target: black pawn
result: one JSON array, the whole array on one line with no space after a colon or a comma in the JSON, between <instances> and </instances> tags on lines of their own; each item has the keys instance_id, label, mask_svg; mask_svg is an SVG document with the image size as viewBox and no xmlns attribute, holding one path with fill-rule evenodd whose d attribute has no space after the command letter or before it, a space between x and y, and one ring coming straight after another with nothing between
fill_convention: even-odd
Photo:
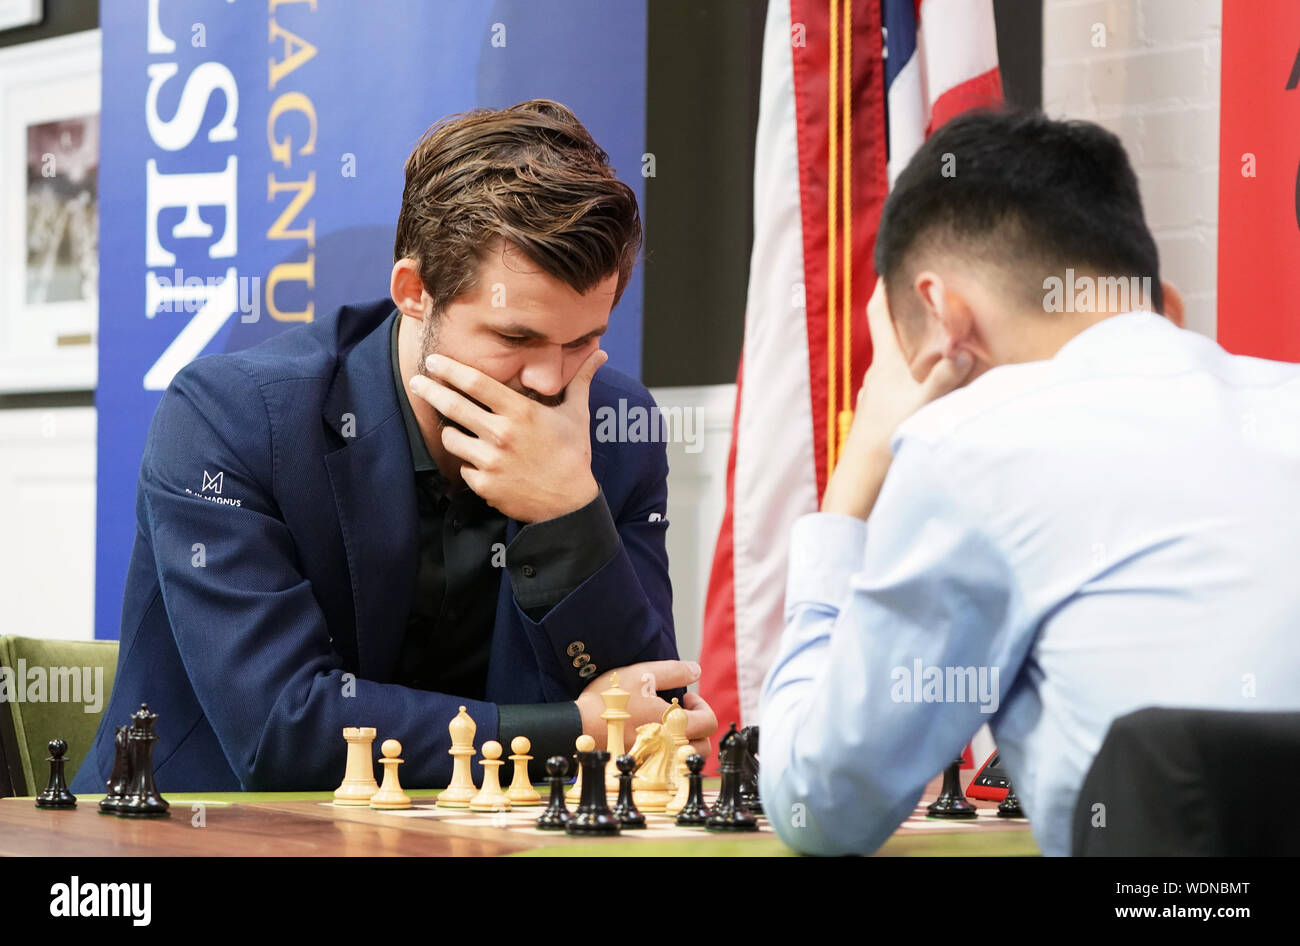
<instances>
[{"instance_id":1,"label":"black pawn","mask_svg":"<svg viewBox=\"0 0 1300 946\"><path fill-rule=\"evenodd\" d=\"M733 722L721 741L720 752L722 782L718 799L709 813L705 827L712 831L758 831L757 820L744 804L740 795L740 786L742 770L742 759L745 752L745 746Z\"/></svg>"},{"instance_id":2,"label":"black pawn","mask_svg":"<svg viewBox=\"0 0 1300 946\"><path fill-rule=\"evenodd\" d=\"M682 810L676 817L676 825L686 827L702 827L706 825L709 812L703 796L702 773L705 762L704 757L698 754L692 754L684 760L688 771L688 794Z\"/></svg>"},{"instance_id":3,"label":"black pawn","mask_svg":"<svg viewBox=\"0 0 1300 946\"><path fill-rule=\"evenodd\" d=\"M147 704L142 703L139 711L132 715L132 724L127 734L130 774L124 797L115 810L119 817L152 817L169 815L169 803L162 798L155 784L153 766L153 749L158 737L154 729L158 714L149 711Z\"/></svg>"},{"instance_id":4,"label":"black pawn","mask_svg":"<svg viewBox=\"0 0 1300 946\"><path fill-rule=\"evenodd\" d=\"M566 777L568 770L568 760L563 756L556 755L549 758L546 763L550 793L548 806L536 822L536 827L540 830L563 830L570 818L564 795Z\"/></svg>"},{"instance_id":5,"label":"black pawn","mask_svg":"<svg viewBox=\"0 0 1300 946\"><path fill-rule=\"evenodd\" d=\"M48 743L50 771L49 780L46 788L36 799L35 805L39 808L58 809L70 809L76 807L76 798L68 789L65 777L65 754L68 746L64 740L56 738Z\"/></svg>"},{"instance_id":6,"label":"black pawn","mask_svg":"<svg viewBox=\"0 0 1300 946\"><path fill-rule=\"evenodd\" d=\"M1009 786L1007 795L999 805L997 811L998 817L1011 818L1024 818L1025 816L1013 786Z\"/></svg>"},{"instance_id":7,"label":"black pawn","mask_svg":"<svg viewBox=\"0 0 1300 946\"><path fill-rule=\"evenodd\" d=\"M107 814L115 814L119 806L125 799L126 787L130 779L128 734L129 726L118 726L115 730L114 745L115 749L114 766L106 786L106 796L98 803L99 812Z\"/></svg>"},{"instance_id":8,"label":"black pawn","mask_svg":"<svg viewBox=\"0 0 1300 946\"><path fill-rule=\"evenodd\" d=\"M613 812L623 829L646 829L646 817L636 808L632 794L633 771L636 765L635 759L631 755L622 754L615 761L615 765L618 770L619 792Z\"/></svg>"},{"instance_id":9,"label":"black pawn","mask_svg":"<svg viewBox=\"0 0 1300 946\"><path fill-rule=\"evenodd\" d=\"M582 772L582 792L578 808L565 827L566 833L570 835L597 836L610 836L620 834L619 820L608 807L604 774L610 753L603 750L576 753Z\"/></svg>"},{"instance_id":10,"label":"black pawn","mask_svg":"<svg viewBox=\"0 0 1300 946\"><path fill-rule=\"evenodd\" d=\"M763 809L759 792L759 763L757 758L759 742L759 726L749 726L740 729L740 737L745 748L742 760L742 770L740 788L740 796L746 808L756 815L763 815Z\"/></svg>"},{"instance_id":11,"label":"black pawn","mask_svg":"<svg viewBox=\"0 0 1300 946\"><path fill-rule=\"evenodd\" d=\"M941 792L938 798L927 807L928 817L947 819L968 819L977 817L977 810L966 798L960 784L960 766L963 760L959 757L944 770Z\"/></svg>"}]
</instances>

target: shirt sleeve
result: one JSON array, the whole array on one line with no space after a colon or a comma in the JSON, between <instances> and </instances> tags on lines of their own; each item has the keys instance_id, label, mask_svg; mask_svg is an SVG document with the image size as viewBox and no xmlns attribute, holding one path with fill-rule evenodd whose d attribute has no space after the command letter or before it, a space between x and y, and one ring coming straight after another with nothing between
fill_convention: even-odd
<instances>
[{"instance_id":1,"label":"shirt sleeve","mask_svg":"<svg viewBox=\"0 0 1300 946\"><path fill-rule=\"evenodd\" d=\"M570 769L576 740L582 733L581 715L576 703L569 701L555 703L499 705L499 739L507 755L511 754L510 742L517 736L524 735L530 739L530 781L537 782L545 778L544 764L550 756L561 755L570 760ZM513 769L502 772L502 784L513 778ZM570 770L569 776L577 774Z\"/></svg>"},{"instance_id":2,"label":"shirt sleeve","mask_svg":"<svg viewBox=\"0 0 1300 946\"><path fill-rule=\"evenodd\" d=\"M792 528L783 636L761 692L762 766L760 776L765 809L776 833L796 851L818 854L869 853L879 847L913 810L927 782L953 760L978 727L992 719L1024 656L1028 641L1019 631L1020 596L1007 563L943 482L941 462L928 445L910 440L900 445L869 521L822 512L801 517Z\"/></svg>"},{"instance_id":3,"label":"shirt sleeve","mask_svg":"<svg viewBox=\"0 0 1300 946\"><path fill-rule=\"evenodd\" d=\"M525 525L514 538L506 552L506 562L515 598L521 609L534 621L541 621L545 614L609 561L619 550L619 535L601 488L591 502L577 510L555 518Z\"/></svg>"}]
</instances>

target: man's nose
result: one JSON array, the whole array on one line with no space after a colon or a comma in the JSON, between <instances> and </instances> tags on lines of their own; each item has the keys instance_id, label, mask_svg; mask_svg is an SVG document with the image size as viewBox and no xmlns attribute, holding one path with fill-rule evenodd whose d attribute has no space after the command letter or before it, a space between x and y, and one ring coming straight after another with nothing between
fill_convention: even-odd
<instances>
[{"instance_id":1,"label":"man's nose","mask_svg":"<svg viewBox=\"0 0 1300 946\"><path fill-rule=\"evenodd\" d=\"M564 361L562 349L558 346L549 346L545 349L531 352L518 378L523 386L545 396L556 396L564 389L565 381L563 374Z\"/></svg>"}]
</instances>

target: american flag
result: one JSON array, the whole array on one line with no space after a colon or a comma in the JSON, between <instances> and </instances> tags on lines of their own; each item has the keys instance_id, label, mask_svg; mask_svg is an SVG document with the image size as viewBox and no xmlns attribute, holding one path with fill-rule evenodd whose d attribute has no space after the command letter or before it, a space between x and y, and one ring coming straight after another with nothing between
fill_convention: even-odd
<instances>
[{"instance_id":1,"label":"american flag","mask_svg":"<svg viewBox=\"0 0 1300 946\"><path fill-rule=\"evenodd\" d=\"M771 0L765 31L754 184L755 235L751 258L745 332L727 471L727 498L704 610L701 692L722 722L756 723L760 688L783 628L787 535L796 518L817 508L871 355L864 310L876 278L872 263L874 239L888 185L928 133L960 110L1001 101L992 0Z\"/></svg>"}]
</instances>

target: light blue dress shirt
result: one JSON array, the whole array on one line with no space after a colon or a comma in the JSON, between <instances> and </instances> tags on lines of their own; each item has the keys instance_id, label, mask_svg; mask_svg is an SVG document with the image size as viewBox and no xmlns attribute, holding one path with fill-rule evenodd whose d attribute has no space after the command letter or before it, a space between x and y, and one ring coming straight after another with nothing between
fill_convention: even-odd
<instances>
[{"instance_id":1,"label":"light blue dress shirt","mask_svg":"<svg viewBox=\"0 0 1300 946\"><path fill-rule=\"evenodd\" d=\"M950 763L981 724L989 723L1043 853L1068 855L1071 817L1080 785L1112 719L1146 705L1271 711L1300 709L1300 366L1226 354L1215 342L1144 312L1109 317L1074 337L1050 360L999 367L917 412L895 432L891 467L869 521L819 512L799 519L792 530L783 637L761 694L761 790L771 823L786 844L810 854L870 853L913 811L926 783Z\"/></svg>"}]
</instances>

